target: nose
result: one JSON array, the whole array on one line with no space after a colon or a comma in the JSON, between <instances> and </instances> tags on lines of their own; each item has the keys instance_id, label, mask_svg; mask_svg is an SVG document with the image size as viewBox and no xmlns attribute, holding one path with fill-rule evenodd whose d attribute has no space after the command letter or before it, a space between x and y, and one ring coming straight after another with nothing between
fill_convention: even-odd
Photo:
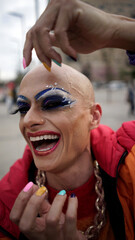
<instances>
[{"instance_id":1,"label":"nose","mask_svg":"<svg viewBox=\"0 0 135 240\"><path fill-rule=\"evenodd\" d=\"M24 119L24 125L26 128L30 128L40 125L44 124L45 120L42 116L42 113L41 112L31 108L29 110L25 115L23 121Z\"/></svg>"}]
</instances>

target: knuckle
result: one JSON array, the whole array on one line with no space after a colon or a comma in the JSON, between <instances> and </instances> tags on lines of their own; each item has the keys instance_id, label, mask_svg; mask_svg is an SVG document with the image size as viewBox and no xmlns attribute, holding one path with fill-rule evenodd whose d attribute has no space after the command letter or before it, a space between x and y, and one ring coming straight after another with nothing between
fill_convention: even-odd
<instances>
[{"instance_id":1,"label":"knuckle","mask_svg":"<svg viewBox=\"0 0 135 240\"><path fill-rule=\"evenodd\" d=\"M21 192L18 198L19 198L19 200L23 206L27 201L27 196L22 192Z\"/></svg>"},{"instance_id":2,"label":"knuckle","mask_svg":"<svg viewBox=\"0 0 135 240\"><path fill-rule=\"evenodd\" d=\"M31 200L30 198L29 203L32 209L38 209L39 203L40 202L35 201L35 197L31 197Z\"/></svg>"},{"instance_id":3,"label":"knuckle","mask_svg":"<svg viewBox=\"0 0 135 240\"><path fill-rule=\"evenodd\" d=\"M38 25L37 25L33 27L32 31L32 35L36 35L34 34L39 35L42 30L42 28Z\"/></svg>"},{"instance_id":4,"label":"knuckle","mask_svg":"<svg viewBox=\"0 0 135 240\"><path fill-rule=\"evenodd\" d=\"M19 226L20 231L24 233L26 233L30 231L30 226L29 226L27 222L27 224L25 223L20 223Z\"/></svg>"},{"instance_id":5,"label":"knuckle","mask_svg":"<svg viewBox=\"0 0 135 240\"><path fill-rule=\"evenodd\" d=\"M69 50L68 46L61 44L61 48L64 53L68 55L69 55Z\"/></svg>"},{"instance_id":6,"label":"knuckle","mask_svg":"<svg viewBox=\"0 0 135 240\"><path fill-rule=\"evenodd\" d=\"M42 62L46 61L46 58L51 58L52 57L53 49L49 48L45 48L43 53L42 49L41 51L39 48L37 52L36 50L36 53L38 57Z\"/></svg>"},{"instance_id":7,"label":"knuckle","mask_svg":"<svg viewBox=\"0 0 135 240\"><path fill-rule=\"evenodd\" d=\"M66 222L69 222L71 224L75 221L75 217L67 214L66 217Z\"/></svg>"},{"instance_id":8,"label":"knuckle","mask_svg":"<svg viewBox=\"0 0 135 240\"><path fill-rule=\"evenodd\" d=\"M26 40L30 40L32 36L32 29L30 29L26 34Z\"/></svg>"},{"instance_id":9,"label":"knuckle","mask_svg":"<svg viewBox=\"0 0 135 240\"><path fill-rule=\"evenodd\" d=\"M58 219L54 218L47 217L46 221L46 225L52 228L56 228L57 222L58 224Z\"/></svg>"},{"instance_id":10,"label":"knuckle","mask_svg":"<svg viewBox=\"0 0 135 240\"><path fill-rule=\"evenodd\" d=\"M49 29L48 28L44 26L44 27L39 24L36 24L31 30L31 35L34 36L34 35L39 36L39 35L42 36L43 35L44 36L48 34L49 34Z\"/></svg>"},{"instance_id":11,"label":"knuckle","mask_svg":"<svg viewBox=\"0 0 135 240\"><path fill-rule=\"evenodd\" d=\"M36 50L37 57L42 61L40 62L44 62L44 53L43 55L42 51L38 50L37 52Z\"/></svg>"},{"instance_id":12,"label":"knuckle","mask_svg":"<svg viewBox=\"0 0 135 240\"><path fill-rule=\"evenodd\" d=\"M54 31L54 33L57 39L58 38L62 35L62 29L56 28Z\"/></svg>"},{"instance_id":13,"label":"knuckle","mask_svg":"<svg viewBox=\"0 0 135 240\"><path fill-rule=\"evenodd\" d=\"M11 211L10 216L11 217L9 217L12 222L17 223L18 222L18 218L17 217L15 213L14 215Z\"/></svg>"},{"instance_id":14,"label":"knuckle","mask_svg":"<svg viewBox=\"0 0 135 240\"><path fill-rule=\"evenodd\" d=\"M49 56L52 56L54 51L51 47L46 50L46 54Z\"/></svg>"}]
</instances>

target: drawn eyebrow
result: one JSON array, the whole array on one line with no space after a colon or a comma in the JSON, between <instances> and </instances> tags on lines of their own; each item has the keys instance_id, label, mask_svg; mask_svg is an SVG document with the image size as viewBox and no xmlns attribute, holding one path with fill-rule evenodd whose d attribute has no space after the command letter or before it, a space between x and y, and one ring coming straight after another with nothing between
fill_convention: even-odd
<instances>
[{"instance_id":1,"label":"drawn eyebrow","mask_svg":"<svg viewBox=\"0 0 135 240\"><path fill-rule=\"evenodd\" d=\"M21 100L26 100L24 101L30 102L28 98L22 95L18 95L17 100L17 102Z\"/></svg>"},{"instance_id":2,"label":"drawn eyebrow","mask_svg":"<svg viewBox=\"0 0 135 240\"><path fill-rule=\"evenodd\" d=\"M54 90L59 90L64 92L70 95L71 95L69 92L61 88L57 88L59 87L55 88L57 87L53 88L48 88L44 90L43 90L37 94L36 94L34 98L37 100L39 100L42 95L49 91Z\"/></svg>"}]
</instances>

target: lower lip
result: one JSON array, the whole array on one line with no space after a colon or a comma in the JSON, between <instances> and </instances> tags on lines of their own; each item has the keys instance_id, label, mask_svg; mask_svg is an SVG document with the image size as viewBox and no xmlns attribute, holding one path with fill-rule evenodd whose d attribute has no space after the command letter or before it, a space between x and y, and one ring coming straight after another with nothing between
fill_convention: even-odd
<instances>
[{"instance_id":1,"label":"lower lip","mask_svg":"<svg viewBox=\"0 0 135 240\"><path fill-rule=\"evenodd\" d=\"M45 156L53 152L57 147L60 141L60 139L59 139L55 146L52 148L46 151L39 151L34 148L32 144L32 146L34 150L35 155L38 156Z\"/></svg>"}]
</instances>

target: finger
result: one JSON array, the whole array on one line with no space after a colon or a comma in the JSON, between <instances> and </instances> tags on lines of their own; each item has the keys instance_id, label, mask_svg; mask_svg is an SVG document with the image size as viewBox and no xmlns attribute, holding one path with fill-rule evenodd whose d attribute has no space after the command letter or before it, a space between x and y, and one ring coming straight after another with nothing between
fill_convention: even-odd
<instances>
[{"instance_id":1,"label":"finger","mask_svg":"<svg viewBox=\"0 0 135 240\"><path fill-rule=\"evenodd\" d=\"M34 44L34 49L35 47L36 53L37 55L41 62L42 60L42 63L44 58L44 60L48 66L48 63L49 65L48 61L45 61L44 57L45 57L51 62L52 59L54 59L61 64L62 60L61 55L58 53L56 51L52 46L52 42L50 36L50 35L51 34L47 33L47 29L45 33L45 30L44 33L40 33L41 35L39 37L38 42L36 36L35 39L36 40Z\"/></svg>"},{"instance_id":2,"label":"finger","mask_svg":"<svg viewBox=\"0 0 135 240\"><path fill-rule=\"evenodd\" d=\"M51 67L51 60L44 54L41 46L40 45L39 41L37 41L36 36L33 41L33 45L36 52L37 56L42 63L46 63L48 67Z\"/></svg>"},{"instance_id":3,"label":"finger","mask_svg":"<svg viewBox=\"0 0 135 240\"><path fill-rule=\"evenodd\" d=\"M60 225L62 224L63 216L61 220L62 213L62 210L66 199L67 197L66 193L63 194L65 195L61 195L62 190L59 194L57 194L53 202L49 212L48 213L46 219L46 229L47 235L49 239L53 239L54 235L58 234ZM53 232L52 230L53 228Z\"/></svg>"},{"instance_id":4,"label":"finger","mask_svg":"<svg viewBox=\"0 0 135 240\"><path fill-rule=\"evenodd\" d=\"M54 59L60 63L62 62L62 59L59 53L58 54L54 48L53 50L52 43L50 36L51 26L48 22L48 26L46 21L45 23L40 23L40 26L35 25L32 30L33 48L34 46L37 55L41 62L43 62L45 56L46 57L51 61L51 59ZM47 61L46 64L48 63L49 64Z\"/></svg>"},{"instance_id":5,"label":"finger","mask_svg":"<svg viewBox=\"0 0 135 240\"><path fill-rule=\"evenodd\" d=\"M38 42L39 47L40 51L38 54L39 59L41 60L40 57L40 52L41 52L47 57L50 59L54 59L61 63L61 57L52 47L50 36L50 33L53 29L55 25L57 20L57 16L59 12L60 5L59 3L55 4L55 1L53 4L49 3L46 9L39 19L35 25L33 29L33 36L36 42Z\"/></svg>"},{"instance_id":6,"label":"finger","mask_svg":"<svg viewBox=\"0 0 135 240\"><path fill-rule=\"evenodd\" d=\"M23 56L25 60L26 64L27 67L29 64L30 64L32 56L33 43L32 38L31 30L30 29L26 35L26 38L23 50Z\"/></svg>"},{"instance_id":7,"label":"finger","mask_svg":"<svg viewBox=\"0 0 135 240\"><path fill-rule=\"evenodd\" d=\"M20 193L17 198L11 211L10 216L11 221L12 221L18 225L24 210L24 209L26 206L29 200L33 193L37 190L37 186L35 185L31 182L30 181Z\"/></svg>"},{"instance_id":8,"label":"finger","mask_svg":"<svg viewBox=\"0 0 135 240\"><path fill-rule=\"evenodd\" d=\"M71 239L71 233L72 235L72 239L75 239L77 232L77 213L78 203L77 196L76 198L73 194L73 197L69 197L68 206L65 217L64 232L65 237L66 235L66 239Z\"/></svg>"},{"instance_id":9,"label":"finger","mask_svg":"<svg viewBox=\"0 0 135 240\"><path fill-rule=\"evenodd\" d=\"M45 197L44 201L43 201L41 209L39 210L39 214L40 216L44 215L48 213L51 207L51 205L48 201L48 199L46 199L46 195L47 195L46 193Z\"/></svg>"},{"instance_id":10,"label":"finger","mask_svg":"<svg viewBox=\"0 0 135 240\"><path fill-rule=\"evenodd\" d=\"M76 59L77 55L76 57L76 52L71 46L69 42L68 35L67 36L67 31L68 31L72 21L72 15L71 15L69 10L68 12L66 8L65 10L62 8L59 14L55 28L55 30L54 30L57 41L58 43L59 41L59 45L63 52L68 55L74 57Z\"/></svg>"},{"instance_id":11,"label":"finger","mask_svg":"<svg viewBox=\"0 0 135 240\"><path fill-rule=\"evenodd\" d=\"M47 192L47 189L45 187L41 187L32 195L27 204L24 210L20 220L19 225L20 230L24 233L28 233L32 229L34 229L36 223L36 219L40 210L42 207L43 201L45 201L45 196ZM47 209L49 204L46 200L47 207ZM28 220L29 218L29 222Z\"/></svg>"},{"instance_id":12,"label":"finger","mask_svg":"<svg viewBox=\"0 0 135 240\"><path fill-rule=\"evenodd\" d=\"M49 33L52 29L53 31L53 26L55 25L55 21L57 20L58 11L59 11L60 4L53 4L49 3L46 9L42 14L34 26L27 34L23 52L24 57L26 61L26 65L28 66L31 60L31 52L34 46L33 45L33 39L35 38L38 43L39 41L39 48L35 49L38 57L42 63L43 55L49 58L50 59L54 59L61 63L61 59L60 54L57 53L52 47L49 35ZM41 50L40 48L41 46Z\"/></svg>"}]
</instances>

